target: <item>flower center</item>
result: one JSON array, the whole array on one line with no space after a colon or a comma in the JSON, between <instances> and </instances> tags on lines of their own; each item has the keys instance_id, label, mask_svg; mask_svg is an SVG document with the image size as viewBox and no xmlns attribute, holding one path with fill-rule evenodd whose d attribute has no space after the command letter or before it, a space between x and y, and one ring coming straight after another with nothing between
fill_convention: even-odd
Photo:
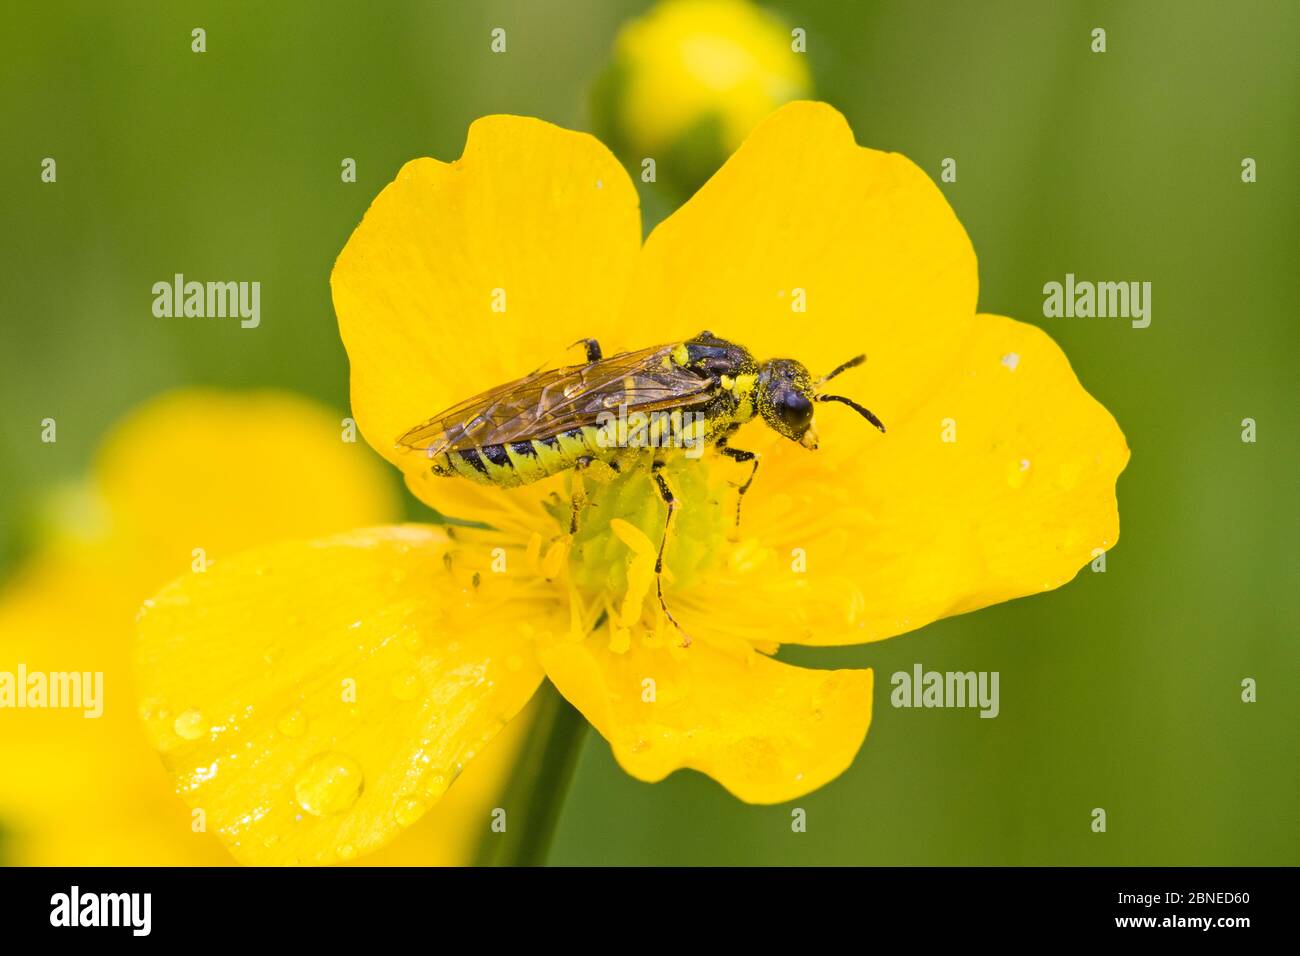
<instances>
[{"instance_id":1,"label":"flower center","mask_svg":"<svg viewBox=\"0 0 1300 956\"><path fill-rule=\"evenodd\" d=\"M655 602L654 565L664 534L668 508L648 467L626 469L609 480L581 479L587 501L580 511L569 559L571 579L582 592L616 602L647 596ZM664 548L663 583L665 592L690 587L716 559L734 523L736 490L713 473L706 462L678 456L669 460L660 472L676 503Z\"/></svg>"}]
</instances>

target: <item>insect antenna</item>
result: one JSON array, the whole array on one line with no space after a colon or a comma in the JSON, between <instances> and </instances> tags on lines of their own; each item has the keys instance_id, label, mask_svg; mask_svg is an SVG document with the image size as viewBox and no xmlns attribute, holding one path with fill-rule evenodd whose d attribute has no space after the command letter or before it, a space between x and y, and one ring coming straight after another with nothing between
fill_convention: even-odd
<instances>
[{"instance_id":1,"label":"insect antenna","mask_svg":"<svg viewBox=\"0 0 1300 956\"><path fill-rule=\"evenodd\" d=\"M827 374L816 380L815 387L818 387L834 378L842 373L858 366L865 362L866 358L866 354L861 354L846 361Z\"/></svg>"},{"instance_id":2,"label":"insect antenna","mask_svg":"<svg viewBox=\"0 0 1300 956\"><path fill-rule=\"evenodd\" d=\"M887 430L884 425L872 412L853 400L843 396L823 394L815 397L817 402L838 402L849 406L865 418L883 433Z\"/></svg>"}]
</instances>

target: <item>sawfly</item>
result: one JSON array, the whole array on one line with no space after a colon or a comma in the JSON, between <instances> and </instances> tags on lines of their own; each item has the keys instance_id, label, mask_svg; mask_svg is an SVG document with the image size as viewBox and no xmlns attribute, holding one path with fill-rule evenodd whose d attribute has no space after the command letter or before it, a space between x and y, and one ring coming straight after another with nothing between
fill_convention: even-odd
<instances>
[{"instance_id":1,"label":"sawfly","mask_svg":"<svg viewBox=\"0 0 1300 956\"><path fill-rule=\"evenodd\" d=\"M705 331L684 341L604 357L596 339L579 340L586 350L586 363L535 372L458 403L398 437L397 446L427 455L433 475L464 478L481 484L515 487L602 461L617 473L646 463L667 511L655 569L659 602L669 620L677 624L664 603L661 578L664 549L678 502L661 472L669 456L709 446L736 462L752 465L745 481L738 486L737 511L758 470L758 454L728 445L733 433L756 417L782 436L811 450L818 448L813 405L826 401L847 405L884 433L886 428L872 412L848 397L820 392L822 385L866 360L857 355L815 381L803 363L788 358L757 362L748 349ZM575 499L572 530L576 529L578 507Z\"/></svg>"}]
</instances>

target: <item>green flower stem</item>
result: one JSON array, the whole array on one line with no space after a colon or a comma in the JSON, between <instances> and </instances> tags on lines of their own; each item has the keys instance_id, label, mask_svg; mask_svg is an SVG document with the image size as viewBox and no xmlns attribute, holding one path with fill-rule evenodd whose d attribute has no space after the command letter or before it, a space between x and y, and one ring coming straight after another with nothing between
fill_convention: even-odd
<instances>
[{"instance_id":1,"label":"green flower stem","mask_svg":"<svg viewBox=\"0 0 1300 956\"><path fill-rule=\"evenodd\" d=\"M559 818L586 732L587 722L547 680L538 691L540 698L534 724L512 772L506 794L506 829L505 833L489 832L480 845L476 865L537 866L545 864Z\"/></svg>"}]
</instances>

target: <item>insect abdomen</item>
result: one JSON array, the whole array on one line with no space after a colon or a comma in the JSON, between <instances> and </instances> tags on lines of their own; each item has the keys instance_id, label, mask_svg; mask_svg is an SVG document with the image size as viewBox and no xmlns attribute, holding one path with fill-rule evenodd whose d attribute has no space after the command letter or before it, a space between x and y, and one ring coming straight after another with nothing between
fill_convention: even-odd
<instances>
[{"instance_id":1,"label":"insect abdomen","mask_svg":"<svg viewBox=\"0 0 1300 956\"><path fill-rule=\"evenodd\" d=\"M604 446L598 439L599 430L594 425L570 430L548 438L489 445L474 449L448 452L436 457L433 467L434 474L447 477L460 476L479 483L507 487L524 485L571 469L583 458L610 461L620 449Z\"/></svg>"}]
</instances>

